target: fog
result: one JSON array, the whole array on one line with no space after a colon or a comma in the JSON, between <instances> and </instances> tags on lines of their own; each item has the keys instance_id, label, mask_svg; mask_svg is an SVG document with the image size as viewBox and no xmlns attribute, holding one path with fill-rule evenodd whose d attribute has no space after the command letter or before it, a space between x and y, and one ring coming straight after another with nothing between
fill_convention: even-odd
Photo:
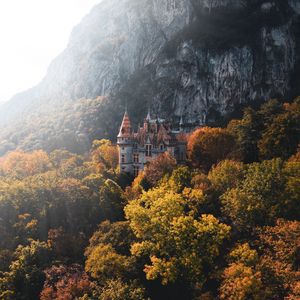
<instances>
[{"instance_id":1,"label":"fog","mask_svg":"<svg viewBox=\"0 0 300 300\"><path fill-rule=\"evenodd\" d=\"M0 102L6 101L15 94L36 85L43 77L46 73L47 68L53 58L58 54L66 47L71 30L91 9L95 5L103 0L10 0L0 2L0 34L1 38L0 59Z\"/></svg>"}]
</instances>

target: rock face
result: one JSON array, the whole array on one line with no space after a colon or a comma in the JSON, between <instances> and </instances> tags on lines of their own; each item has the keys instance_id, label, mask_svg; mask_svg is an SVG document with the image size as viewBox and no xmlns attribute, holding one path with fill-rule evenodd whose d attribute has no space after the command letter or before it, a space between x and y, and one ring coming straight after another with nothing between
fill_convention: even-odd
<instances>
[{"instance_id":1,"label":"rock face","mask_svg":"<svg viewBox=\"0 0 300 300\"><path fill-rule=\"evenodd\" d=\"M240 104L255 101L263 101L273 97L283 97L296 91L295 73L299 69L299 28L300 0L278 1L244 0L104 0L73 30L67 49L50 64L47 76L37 87L16 96L0 110L1 123L6 125L21 115L29 116L34 112L46 110L51 106L56 106L65 101L106 96L110 99L106 105L115 109L127 102L132 113L136 114L136 123L143 118L138 113L150 105L153 112L177 120L183 116L186 123L201 124L214 121L232 111ZM112 132L116 132L116 128L112 128Z\"/></svg>"}]
</instances>

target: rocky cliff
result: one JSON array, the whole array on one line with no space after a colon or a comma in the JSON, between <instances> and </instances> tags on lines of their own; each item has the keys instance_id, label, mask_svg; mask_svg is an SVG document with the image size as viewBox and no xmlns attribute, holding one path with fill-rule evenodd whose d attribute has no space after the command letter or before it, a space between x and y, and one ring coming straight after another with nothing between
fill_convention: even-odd
<instances>
[{"instance_id":1,"label":"rocky cliff","mask_svg":"<svg viewBox=\"0 0 300 300\"><path fill-rule=\"evenodd\" d=\"M246 0L105 0L91 11L73 31L67 48L50 66L46 77L37 87L16 96L0 110L1 123L6 126L29 118L33 115L46 115L49 110L58 108L64 103L73 103L79 99L105 96L106 100L100 105L101 127L109 126L105 129L106 135L114 135L122 109L126 101L136 123L140 121L149 104L154 113L170 118L175 122L182 116L187 124L202 124L215 121L232 111L241 104L266 100L272 97L289 97L298 92L300 35L300 0L278 1ZM87 134L89 129L80 122L72 130L78 134ZM114 120L105 121L108 115ZM101 136L101 128L97 132Z\"/></svg>"}]
</instances>

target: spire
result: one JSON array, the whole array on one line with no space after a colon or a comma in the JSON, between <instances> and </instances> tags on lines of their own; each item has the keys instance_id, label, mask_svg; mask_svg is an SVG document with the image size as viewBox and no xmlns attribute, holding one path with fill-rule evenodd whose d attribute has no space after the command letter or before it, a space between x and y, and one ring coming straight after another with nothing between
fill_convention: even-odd
<instances>
[{"instance_id":1,"label":"spire","mask_svg":"<svg viewBox=\"0 0 300 300\"><path fill-rule=\"evenodd\" d=\"M118 136L119 137L130 137L131 133L131 124L127 110L127 106L126 108L122 122Z\"/></svg>"},{"instance_id":2,"label":"spire","mask_svg":"<svg viewBox=\"0 0 300 300\"><path fill-rule=\"evenodd\" d=\"M148 121L152 120L151 119L150 107L149 105L148 112L146 119Z\"/></svg>"},{"instance_id":3,"label":"spire","mask_svg":"<svg viewBox=\"0 0 300 300\"><path fill-rule=\"evenodd\" d=\"M181 132L183 129L184 124L183 120L183 116L181 115L179 126Z\"/></svg>"},{"instance_id":4,"label":"spire","mask_svg":"<svg viewBox=\"0 0 300 300\"><path fill-rule=\"evenodd\" d=\"M183 116L181 115L180 121L179 125L182 126L184 125L183 120Z\"/></svg>"}]
</instances>

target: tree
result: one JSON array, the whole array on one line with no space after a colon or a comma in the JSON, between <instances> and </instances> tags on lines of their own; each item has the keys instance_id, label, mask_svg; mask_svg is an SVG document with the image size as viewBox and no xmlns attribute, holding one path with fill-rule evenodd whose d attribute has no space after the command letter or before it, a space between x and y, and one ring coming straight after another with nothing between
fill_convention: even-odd
<instances>
[{"instance_id":1,"label":"tree","mask_svg":"<svg viewBox=\"0 0 300 300\"><path fill-rule=\"evenodd\" d=\"M176 166L176 160L168 153L163 153L150 162L148 166L147 165L145 169L141 179L147 182L142 183L142 185L147 187L147 188L156 186L162 178L166 175L170 175ZM148 187L147 185L148 182Z\"/></svg>"},{"instance_id":2,"label":"tree","mask_svg":"<svg viewBox=\"0 0 300 300\"><path fill-rule=\"evenodd\" d=\"M217 163L229 157L230 153L233 151L235 144L234 138L227 129L203 127L196 130L192 133L188 141L188 151L189 157L194 167L202 168L207 171L209 170L212 165Z\"/></svg>"},{"instance_id":3,"label":"tree","mask_svg":"<svg viewBox=\"0 0 300 300\"><path fill-rule=\"evenodd\" d=\"M114 249L111 244L99 244L91 250L88 254L86 262L85 267L86 272L90 274L92 278L96 279L100 282L105 282L106 280L120 278L124 277L128 273L130 268L131 262L130 258L123 255L118 254Z\"/></svg>"},{"instance_id":4,"label":"tree","mask_svg":"<svg viewBox=\"0 0 300 300\"><path fill-rule=\"evenodd\" d=\"M58 266L53 266L45 270L46 279L40 297L41 300L70 300L77 299L91 293L92 285L86 273L82 269L81 265L72 264L74 265L66 266L62 265Z\"/></svg>"},{"instance_id":5,"label":"tree","mask_svg":"<svg viewBox=\"0 0 300 300\"><path fill-rule=\"evenodd\" d=\"M117 221L122 219L123 215L123 209L125 205L126 201L125 196L124 198L124 193L119 185L113 181L109 179L107 179L104 184L100 189L99 195L100 199L100 205L103 215L103 219L108 219L112 221Z\"/></svg>"},{"instance_id":6,"label":"tree","mask_svg":"<svg viewBox=\"0 0 300 300\"><path fill-rule=\"evenodd\" d=\"M282 193L282 198L284 198L285 204L284 202L285 208L285 214L283 217L290 220L300 220L300 200L299 202L300 196L300 161L294 160L293 159L287 162L286 162L284 166L283 173L285 177L285 187Z\"/></svg>"},{"instance_id":7,"label":"tree","mask_svg":"<svg viewBox=\"0 0 300 300\"><path fill-rule=\"evenodd\" d=\"M27 153L20 151L11 152L4 157L0 159L0 175L10 177L16 179L22 179L25 177L31 176L36 174L45 172L51 169L52 165L48 156L46 152L39 150L40 151L35 151L31 153Z\"/></svg>"},{"instance_id":8,"label":"tree","mask_svg":"<svg viewBox=\"0 0 300 300\"><path fill-rule=\"evenodd\" d=\"M88 255L94 248L100 244L111 244L115 250L119 253L123 255L130 255L130 250L131 244L135 241L135 237L129 225L129 222L124 221L111 223L110 221L104 221L99 225L97 230L96 230L91 238L90 237L89 245L86 250L85 254Z\"/></svg>"},{"instance_id":9,"label":"tree","mask_svg":"<svg viewBox=\"0 0 300 300\"><path fill-rule=\"evenodd\" d=\"M259 238L257 242L258 245L262 254L260 260L259 265L262 275L264 284L264 288L269 299L277 299L277 297L281 299L297 299L297 294L299 290L297 286L300 280L299 258L300 244L300 222L296 221L286 221L281 219L277 221L275 226L271 227L270 226L259 229Z\"/></svg>"},{"instance_id":10,"label":"tree","mask_svg":"<svg viewBox=\"0 0 300 300\"><path fill-rule=\"evenodd\" d=\"M262 125L261 118L253 109L248 108L244 111L244 115L242 120L233 120L228 124L227 129L231 135L235 137L236 144L236 148L234 152L234 157L239 159L246 163L251 163L257 161L259 157L258 148L257 144L261 134L262 129Z\"/></svg>"},{"instance_id":11,"label":"tree","mask_svg":"<svg viewBox=\"0 0 300 300\"><path fill-rule=\"evenodd\" d=\"M179 193L183 191L184 187L185 188L191 187L191 181L192 177L191 175L191 171L188 167L184 166L180 166L173 170L172 174L169 180L168 179L168 183L174 191Z\"/></svg>"},{"instance_id":12,"label":"tree","mask_svg":"<svg viewBox=\"0 0 300 300\"><path fill-rule=\"evenodd\" d=\"M260 152L260 156L265 159L270 159L276 157L280 157L286 159L292 155L295 151L300 141L300 103L285 104L286 111L274 118L272 123L266 127L266 129L263 133L258 145Z\"/></svg>"},{"instance_id":13,"label":"tree","mask_svg":"<svg viewBox=\"0 0 300 300\"><path fill-rule=\"evenodd\" d=\"M220 299L233 300L246 300L248 299L259 300L263 299L261 293L262 285L261 276L261 272L255 272L252 268L245 265L241 263L236 263L231 265L225 269L223 277L223 281L220 290Z\"/></svg>"},{"instance_id":14,"label":"tree","mask_svg":"<svg viewBox=\"0 0 300 300\"><path fill-rule=\"evenodd\" d=\"M223 160L225 161L221 161L218 165L213 166L208 175L208 178L212 184L214 189L215 189L221 194L222 194L228 190L237 187L239 183L243 180L244 174L244 167L243 163L229 160Z\"/></svg>"},{"instance_id":15,"label":"tree","mask_svg":"<svg viewBox=\"0 0 300 300\"><path fill-rule=\"evenodd\" d=\"M133 255L149 257L151 264L146 264L144 270L148 280L152 280L160 278L163 284L172 283L181 278L202 284L205 282L208 269L213 265L214 260L219 254L219 249L223 242L229 235L230 227L221 223L211 215L203 215L199 220L195 219L184 210L188 203L181 195L179 195L168 189L156 188L145 193L138 199L130 202L125 208L125 213L132 229L136 236L141 242L134 243L131 250Z\"/></svg>"},{"instance_id":16,"label":"tree","mask_svg":"<svg viewBox=\"0 0 300 300\"><path fill-rule=\"evenodd\" d=\"M255 268L258 261L258 253L254 250L251 249L248 243L238 245L230 252L229 257L230 265L225 269L223 275L223 280L220 289L220 299L232 300L239 299L237 300L255 299L259 300L264 298L262 291L262 279L261 272Z\"/></svg>"},{"instance_id":17,"label":"tree","mask_svg":"<svg viewBox=\"0 0 300 300\"><path fill-rule=\"evenodd\" d=\"M45 278L43 271L46 268L50 265L52 259L52 255L50 247L46 243L37 241L31 241L30 245L26 246L20 246L16 249L15 254L15 260L11 263L10 267L10 271L5 274L6 284L5 289L13 294L16 299L24 300L31 299L38 299L39 294L43 286ZM0 291L0 294L4 292L5 291Z\"/></svg>"},{"instance_id":18,"label":"tree","mask_svg":"<svg viewBox=\"0 0 300 300\"><path fill-rule=\"evenodd\" d=\"M136 282L132 281L128 283L124 282L120 279L114 279L116 280L111 280L107 281L105 285L100 290L99 300L145 300L147 299L145 295L145 289Z\"/></svg>"},{"instance_id":19,"label":"tree","mask_svg":"<svg viewBox=\"0 0 300 300\"><path fill-rule=\"evenodd\" d=\"M248 166L245 176L245 180L235 188L228 191L220 198L223 205L223 211L225 215L230 217L233 222L241 229L246 230L251 230L256 226L261 226L270 224L274 224L277 218L285 215L286 208L285 201L282 197L282 191L284 190L285 178L283 172L283 162L279 159L275 159L270 161L265 161L261 163L254 163Z\"/></svg>"},{"instance_id":20,"label":"tree","mask_svg":"<svg viewBox=\"0 0 300 300\"><path fill-rule=\"evenodd\" d=\"M95 140L93 143L91 153L92 161L96 166L97 170L101 173L105 170L110 170L114 171L117 169L118 163L118 150L116 146L112 144L112 142L108 140L103 139L101 140Z\"/></svg>"}]
</instances>

